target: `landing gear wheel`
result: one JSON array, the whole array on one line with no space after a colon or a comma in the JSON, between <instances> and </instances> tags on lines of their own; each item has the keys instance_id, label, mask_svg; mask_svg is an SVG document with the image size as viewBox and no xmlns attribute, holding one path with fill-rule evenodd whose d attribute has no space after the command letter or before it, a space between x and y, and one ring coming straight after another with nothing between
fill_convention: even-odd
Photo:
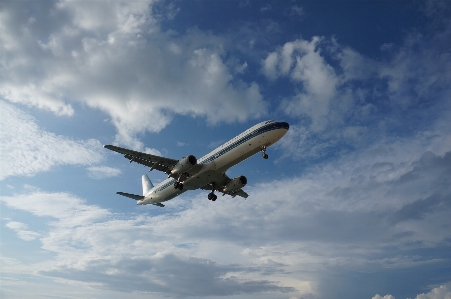
<instances>
[{"instance_id":1,"label":"landing gear wheel","mask_svg":"<svg viewBox=\"0 0 451 299\"><path fill-rule=\"evenodd\" d=\"M218 198L217 197L213 192L210 192L208 195L208 199L214 201Z\"/></svg>"},{"instance_id":2,"label":"landing gear wheel","mask_svg":"<svg viewBox=\"0 0 451 299\"><path fill-rule=\"evenodd\" d=\"M177 182L174 183L174 188L179 190L183 190L183 183Z\"/></svg>"},{"instance_id":3,"label":"landing gear wheel","mask_svg":"<svg viewBox=\"0 0 451 299\"><path fill-rule=\"evenodd\" d=\"M262 157L265 159L268 159L268 155L266 153L267 146L261 146Z\"/></svg>"}]
</instances>

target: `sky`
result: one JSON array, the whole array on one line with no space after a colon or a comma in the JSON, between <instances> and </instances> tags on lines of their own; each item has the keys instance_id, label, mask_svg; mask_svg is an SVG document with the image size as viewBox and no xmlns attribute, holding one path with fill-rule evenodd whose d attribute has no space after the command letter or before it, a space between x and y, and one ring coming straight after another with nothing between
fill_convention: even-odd
<instances>
[{"instance_id":1,"label":"sky","mask_svg":"<svg viewBox=\"0 0 451 299\"><path fill-rule=\"evenodd\" d=\"M451 299L451 5L449 1L306 1L226 0L52 1L4 1L0 1L0 298L121 298L398 299ZM256 155L228 170L229 177L246 175L248 199L219 196L217 202L208 201L206 191L190 191L168 202L166 207L137 206L134 200L114 194L118 191L141 194L141 175L147 173L155 185L166 178L165 174L145 168L103 148L106 143L176 159L192 154L199 158L259 122L272 119L289 122L291 130L276 144L268 149L268 161Z\"/></svg>"}]
</instances>

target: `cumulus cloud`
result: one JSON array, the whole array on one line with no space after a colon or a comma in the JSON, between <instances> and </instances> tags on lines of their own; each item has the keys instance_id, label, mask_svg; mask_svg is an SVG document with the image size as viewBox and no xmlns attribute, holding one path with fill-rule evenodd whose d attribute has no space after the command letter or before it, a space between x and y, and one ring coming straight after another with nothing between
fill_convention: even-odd
<instances>
[{"instance_id":1,"label":"cumulus cloud","mask_svg":"<svg viewBox=\"0 0 451 299\"><path fill-rule=\"evenodd\" d=\"M2 117L0 119L0 162L2 166L0 172L0 181L10 176L14 176L33 175L39 172L47 171L53 167L60 165L88 165L97 163L103 159L100 153L102 147L99 141L92 139L81 141L72 140L63 136L59 136L41 129L36 123L34 118L10 104L4 101L0 101L0 112Z\"/></svg>"},{"instance_id":2,"label":"cumulus cloud","mask_svg":"<svg viewBox=\"0 0 451 299\"><path fill-rule=\"evenodd\" d=\"M262 63L263 72L269 79L274 80L285 77L290 79L297 88L295 95L281 106L287 114L296 115L307 115L311 120L310 129L315 131L325 129L328 123L335 125L341 123L336 120L346 120L346 115L351 110L362 108L371 103L377 107L389 100L392 109L403 110L414 107L421 101L425 101L430 104L440 102L449 92L451 63L446 50L451 30L447 28L442 32L438 33L431 37L425 37L419 34L406 37L403 45L393 52L389 60L383 61L377 61L369 58L348 47L341 45L333 38L329 39L316 36L310 41L299 39L292 42L288 42L273 52L269 53ZM375 83L372 90L365 86L369 79ZM338 62L339 66L332 66L327 59L332 59ZM350 92L353 99L346 101L346 94ZM430 97L438 97L437 101L432 101Z\"/></svg>"},{"instance_id":3,"label":"cumulus cloud","mask_svg":"<svg viewBox=\"0 0 451 299\"><path fill-rule=\"evenodd\" d=\"M290 139L291 146L283 147L295 149L301 144L301 150L293 150L288 154L299 159L315 157L324 157L325 153L332 153L334 149L355 148L372 141L368 138L378 139L389 131L399 131L405 134L413 134L424 122L414 121L420 113L433 124L449 118L450 105L448 99L451 92L451 65L447 48L451 31L448 25L442 30L431 36L416 34L408 35L401 46L393 47L387 59L376 60L366 57L350 47L342 45L334 38L314 37L309 41L301 39L286 43L267 55L262 62L262 71L270 81L287 79L291 82L292 92L280 103L280 109L290 116L301 117L299 124L292 124L294 129L285 139ZM404 123L414 124L407 128Z\"/></svg>"},{"instance_id":4,"label":"cumulus cloud","mask_svg":"<svg viewBox=\"0 0 451 299\"><path fill-rule=\"evenodd\" d=\"M451 284L447 284L445 285L440 285L439 287L433 288L430 292L417 295L416 299L451 299Z\"/></svg>"},{"instance_id":5,"label":"cumulus cloud","mask_svg":"<svg viewBox=\"0 0 451 299\"><path fill-rule=\"evenodd\" d=\"M306 114L312 119L311 129L316 131L324 129L327 123L326 117L329 113L330 101L336 96L338 79L334 69L329 65L325 61L321 55L318 46L322 38L314 37L311 41L299 40L293 42L289 42L275 52L269 54L263 63L264 73L270 78L274 79L280 76L286 76L295 82L299 82L303 87L303 91L299 93L290 101L285 103L282 107L287 114L296 115Z\"/></svg>"},{"instance_id":6,"label":"cumulus cloud","mask_svg":"<svg viewBox=\"0 0 451 299\"><path fill-rule=\"evenodd\" d=\"M153 13L154 1L115 1L91 3L74 1L32 2L36 8L31 15L24 13L21 2L7 2L0 16L3 28L0 38L2 46L3 75L0 81L0 95L7 100L50 110L59 115L72 115L74 111L71 102L81 102L108 113L117 129L116 141L137 149L143 146L136 138L136 134L148 131L157 133L170 122L175 114L202 116L210 123L243 121L249 118L258 118L266 113L266 105L256 82L245 82L232 76L234 69L227 66L223 58L224 53L223 38L192 29L183 35L162 31Z\"/></svg>"},{"instance_id":7,"label":"cumulus cloud","mask_svg":"<svg viewBox=\"0 0 451 299\"><path fill-rule=\"evenodd\" d=\"M433 288L430 292L421 294L419 294L414 298L417 299L451 299L451 284L446 284L444 285L440 285L439 287ZM395 299L395 297L391 295L387 295L383 296L383 297L377 294L371 299Z\"/></svg>"}]
</instances>

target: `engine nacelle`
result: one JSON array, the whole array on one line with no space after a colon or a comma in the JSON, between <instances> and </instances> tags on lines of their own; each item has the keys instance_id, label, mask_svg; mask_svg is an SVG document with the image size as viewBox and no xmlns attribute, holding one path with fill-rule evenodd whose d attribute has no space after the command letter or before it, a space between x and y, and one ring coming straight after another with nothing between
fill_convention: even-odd
<instances>
[{"instance_id":1,"label":"engine nacelle","mask_svg":"<svg viewBox=\"0 0 451 299\"><path fill-rule=\"evenodd\" d=\"M240 189L246 185L247 183L247 178L244 176L240 176L233 179L226 184L222 190L222 192L232 192Z\"/></svg>"},{"instance_id":2,"label":"engine nacelle","mask_svg":"<svg viewBox=\"0 0 451 299\"><path fill-rule=\"evenodd\" d=\"M183 158L175 165L171 171L170 176L175 177L180 175L186 172L190 169L197 164L197 160L195 156L191 155L188 156Z\"/></svg>"}]
</instances>

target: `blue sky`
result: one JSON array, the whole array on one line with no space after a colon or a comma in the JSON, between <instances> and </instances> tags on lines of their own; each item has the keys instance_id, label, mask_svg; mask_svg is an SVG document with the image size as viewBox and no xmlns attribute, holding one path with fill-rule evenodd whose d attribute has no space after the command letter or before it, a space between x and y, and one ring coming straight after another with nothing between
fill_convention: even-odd
<instances>
[{"instance_id":1,"label":"blue sky","mask_svg":"<svg viewBox=\"0 0 451 299\"><path fill-rule=\"evenodd\" d=\"M448 1L3 1L0 7L0 116L1 298L217 298L391 299L395 298L440 299L451 298L451 121L451 6ZM190 154L200 157L258 122L270 119L290 122L290 131L268 151L269 161L257 155L227 171L230 176L247 175L247 200L220 196L216 202L208 201L204 191L188 192L169 202L166 207L136 206L134 201L114 194L118 191L141 193L141 176L147 169L101 147L112 144L177 159ZM147 174L155 184L163 180L166 175L154 171Z\"/></svg>"}]
</instances>

